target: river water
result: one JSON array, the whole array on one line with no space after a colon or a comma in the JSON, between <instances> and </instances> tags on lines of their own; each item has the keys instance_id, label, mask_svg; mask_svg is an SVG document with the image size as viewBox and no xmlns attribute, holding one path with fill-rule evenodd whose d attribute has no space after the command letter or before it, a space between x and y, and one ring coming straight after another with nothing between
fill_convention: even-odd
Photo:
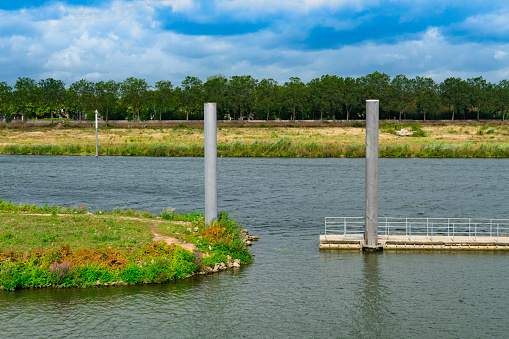
<instances>
[{"instance_id":1,"label":"river water","mask_svg":"<svg viewBox=\"0 0 509 339\"><path fill-rule=\"evenodd\" d=\"M218 210L226 210L261 240L252 247L256 262L239 270L162 285L74 289L23 290L12 292L0 291L0 337L41 337L232 338L416 337L506 337L509 318L509 254L472 252L406 252L390 253L330 252L318 250L318 235L322 233L324 216L364 216L364 159L310 159L218 158ZM94 209L135 208L156 213L171 205L179 212L203 211L203 158L79 157L37 156L0 156L0 196L3 200L41 205L45 203L72 206L83 204ZM379 215L399 217L464 217L509 218L507 198L509 159L380 159Z\"/></svg>"}]
</instances>

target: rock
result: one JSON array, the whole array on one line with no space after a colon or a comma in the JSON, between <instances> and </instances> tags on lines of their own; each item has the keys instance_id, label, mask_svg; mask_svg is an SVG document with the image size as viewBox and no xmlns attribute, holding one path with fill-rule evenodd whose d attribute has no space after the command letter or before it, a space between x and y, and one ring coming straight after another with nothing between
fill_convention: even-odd
<instances>
[{"instance_id":1,"label":"rock","mask_svg":"<svg viewBox=\"0 0 509 339\"><path fill-rule=\"evenodd\" d=\"M251 246L252 244L252 242L248 240L248 241L245 242L246 246Z\"/></svg>"},{"instance_id":2,"label":"rock","mask_svg":"<svg viewBox=\"0 0 509 339\"><path fill-rule=\"evenodd\" d=\"M220 263L216 263L213 269L213 272L215 272L219 271L221 266Z\"/></svg>"},{"instance_id":3,"label":"rock","mask_svg":"<svg viewBox=\"0 0 509 339\"><path fill-rule=\"evenodd\" d=\"M195 227L194 230L195 233L199 231L199 228L197 227Z\"/></svg>"},{"instance_id":4,"label":"rock","mask_svg":"<svg viewBox=\"0 0 509 339\"><path fill-rule=\"evenodd\" d=\"M233 263L233 267L236 268L240 267L241 266L240 261L240 259L235 259Z\"/></svg>"},{"instance_id":5,"label":"rock","mask_svg":"<svg viewBox=\"0 0 509 339\"><path fill-rule=\"evenodd\" d=\"M230 263L232 261L232 257L229 255L227 255L227 263Z\"/></svg>"},{"instance_id":6,"label":"rock","mask_svg":"<svg viewBox=\"0 0 509 339\"><path fill-rule=\"evenodd\" d=\"M413 131L408 131L407 129L403 128L401 130L397 131L396 132L397 135L402 136L408 136L413 134L415 132Z\"/></svg>"},{"instance_id":7,"label":"rock","mask_svg":"<svg viewBox=\"0 0 509 339\"><path fill-rule=\"evenodd\" d=\"M191 228L187 228L188 233L189 232L193 232L191 230Z\"/></svg>"}]
</instances>

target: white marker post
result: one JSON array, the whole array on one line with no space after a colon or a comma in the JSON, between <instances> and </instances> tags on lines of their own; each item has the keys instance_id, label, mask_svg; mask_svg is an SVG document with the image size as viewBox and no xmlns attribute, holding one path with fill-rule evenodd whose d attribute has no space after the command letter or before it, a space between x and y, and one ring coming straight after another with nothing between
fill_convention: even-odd
<instances>
[{"instance_id":1,"label":"white marker post","mask_svg":"<svg viewBox=\"0 0 509 339\"><path fill-rule=\"evenodd\" d=\"M98 112L99 111L95 110L95 122L96 138L96 153L95 155L97 158L98 154Z\"/></svg>"},{"instance_id":2,"label":"white marker post","mask_svg":"<svg viewBox=\"0 0 509 339\"><path fill-rule=\"evenodd\" d=\"M216 103L204 103L204 154L205 176L205 224L208 224L217 218L217 136L217 112L216 114L217 107Z\"/></svg>"}]
</instances>

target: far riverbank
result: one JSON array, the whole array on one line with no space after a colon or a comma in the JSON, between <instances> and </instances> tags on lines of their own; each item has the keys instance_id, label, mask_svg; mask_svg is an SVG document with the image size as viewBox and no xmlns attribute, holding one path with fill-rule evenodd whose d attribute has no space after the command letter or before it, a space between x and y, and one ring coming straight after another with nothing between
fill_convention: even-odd
<instances>
[{"instance_id":1,"label":"far riverbank","mask_svg":"<svg viewBox=\"0 0 509 339\"><path fill-rule=\"evenodd\" d=\"M249 122L218 122L218 156L229 157L365 157L365 128L363 122ZM498 121L483 122L469 121L429 121L417 123L395 123L391 120L380 123L380 157L482 157L509 158L509 123ZM150 123L137 122L124 127L103 124L99 129L99 155L148 156L203 156L203 122L161 122L174 125L158 126L156 122ZM0 154L77 155L95 155L95 130L91 124L67 122L50 124L13 124L0 126ZM408 130L410 135L402 136L397 133L403 129Z\"/></svg>"}]
</instances>

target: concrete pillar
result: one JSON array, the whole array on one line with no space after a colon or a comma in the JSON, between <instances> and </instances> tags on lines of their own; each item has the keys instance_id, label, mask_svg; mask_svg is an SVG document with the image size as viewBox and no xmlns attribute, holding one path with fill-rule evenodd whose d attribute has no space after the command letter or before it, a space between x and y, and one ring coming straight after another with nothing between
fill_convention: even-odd
<instances>
[{"instance_id":1,"label":"concrete pillar","mask_svg":"<svg viewBox=\"0 0 509 339\"><path fill-rule=\"evenodd\" d=\"M366 204L365 227L365 236L363 250L380 250L381 248L378 243L378 159L379 137L379 100L366 100L366 183Z\"/></svg>"},{"instance_id":2,"label":"concrete pillar","mask_svg":"<svg viewBox=\"0 0 509 339\"><path fill-rule=\"evenodd\" d=\"M97 158L98 154L98 112L99 111L95 110L95 123L96 139L96 153L95 155Z\"/></svg>"},{"instance_id":3,"label":"concrete pillar","mask_svg":"<svg viewBox=\"0 0 509 339\"><path fill-rule=\"evenodd\" d=\"M217 218L217 168L216 164L217 156L217 122L216 103L204 103L204 153L205 175L205 223L208 224Z\"/></svg>"}]
</instances>

